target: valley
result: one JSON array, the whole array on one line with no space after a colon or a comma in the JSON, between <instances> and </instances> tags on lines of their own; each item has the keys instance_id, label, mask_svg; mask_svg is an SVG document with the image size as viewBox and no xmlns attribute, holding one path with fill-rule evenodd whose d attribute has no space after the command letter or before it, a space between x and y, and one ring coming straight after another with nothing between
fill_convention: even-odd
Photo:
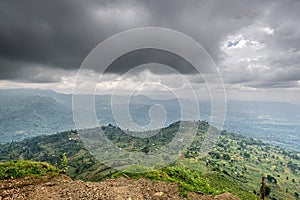
<instances>
[{"instance_id":1,"label":"valley","mask_svg":"<svg viewBox=\"0 0 300 200\"><path fill-rule=\"evenodd\" d=\"M12 89L10 90L0 90L0 134L1 138L0 143L8 143L12 141L17 141L43 134L51 134L71 129L75 129L72 112L72 95L57 93L51 90L27 89ZM270 144L276 145L296 151L300 151L300 137L299 133L300 127L300 105L277 102L264 102L228 101L224 129L245 136L249 138L258 139ZM179 120L189 120L189 116L181 116L179 102L175 99L168 99L162 100L156 99L152 99L146 96L140 95L132 97L128 105L119 105L122 106L128 106L132 119L137 125L144 126L148 124L150 119L148 113L151 106L157 104L164 107L167 113L164 127ZM111 124L116 125L112 111L110 99L111 95L95 95L95 107L98 120L100 126ZM210 122L211 116L210 110L211 106L209 102L199 102L200 116L199 120L205 120ZM182 101L188 105L188 100ZM194 112L192 109L188 112ZM122 96L117 97L122 99Z\"/></svg>"}]
</instances>

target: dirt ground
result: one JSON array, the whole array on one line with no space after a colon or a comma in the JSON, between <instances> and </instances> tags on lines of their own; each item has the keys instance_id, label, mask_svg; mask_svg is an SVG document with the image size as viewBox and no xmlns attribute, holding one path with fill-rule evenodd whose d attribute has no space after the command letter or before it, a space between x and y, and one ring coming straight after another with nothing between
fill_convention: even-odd
<instances>
[{"instance_id":1,"label":"dirt ground","mask_svg":"<svg viewBox=\"0 0 300 200\"><path fill-rule=\"evenodd\" d=\"M74 181L64 175L59 175L59 176L43 180L39 179L20 179L12 180L14 179L0 181L0 200L12 200L10 199L30 200L95 200L99 199L104 200L146 200L150 199L159 200L172 199L177 200L186 198L180 197L179 191L177 185L174 183L158 182L160 181L154 182L150 180L140 179L139 180L123 178L111 179L101 182L94 182ZM198 200L238 200L240 199L228 193L215 196L207 196L194 193L189 193L189 199Z\"/></svg>"}]
</instances>

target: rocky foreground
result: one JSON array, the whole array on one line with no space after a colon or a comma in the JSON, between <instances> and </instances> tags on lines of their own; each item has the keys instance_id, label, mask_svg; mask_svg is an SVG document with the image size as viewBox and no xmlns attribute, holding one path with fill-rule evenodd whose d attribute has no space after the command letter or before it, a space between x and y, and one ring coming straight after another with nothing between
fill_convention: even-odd
<instances>
[{"instance_id":1,"label":"rocky foreground","mask_svg":"<svg viewBox=\"0 0 300 200\"><path fill-rule=\"evenodd\" d=\"M101 199L106 200L110 199L119 200L140 200L153 199L157 200L164 199L186 199L181 197L179 192L178 187L175 183L167 183L158 181L154 182L150 180L142 179L129 179L125 178L111 179L101 182L86 182L77 180L75 181L64 175L60 175L55 177L42 179L28 179L24 178L15 180L13 179L0 181L0 199L3 200L17 199L39 200L68 200L92 200ZM189 193L189 199L200 200L238 200L240 199L228 193L215 196L210 196L193 193Z\"/></svg>"}]
</instances>

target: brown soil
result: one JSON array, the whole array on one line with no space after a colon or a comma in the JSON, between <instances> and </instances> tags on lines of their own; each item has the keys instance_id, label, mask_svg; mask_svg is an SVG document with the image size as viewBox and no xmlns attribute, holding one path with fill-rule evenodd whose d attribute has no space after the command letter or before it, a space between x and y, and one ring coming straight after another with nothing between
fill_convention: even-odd
<instances>
[{"instance_id":1,"label":"brown soil","mask_svg":"<svg viewBox=\"0 0 300 200\"><path fill-rule=\"evenodd\" d=\"M157 200L164 199L186 199L181 197L177 185L174 183L158 182L154 182L150 180L142 179L137 180L133 179L120 178L116 179L111 179L101 182L95 182L73 181L68 177L64 175L60 175L56 177L40 179L22 179L12 180L14 179L0 181L0 200L20 199L37 200L81 200L94 200L98 199L109 200L113 199L116 200L157 199ZM189 199L200 200L238 200L240 199L228 193L215 196L207 196L194 193L189 193Z\"/></svg>"}]
</instances>

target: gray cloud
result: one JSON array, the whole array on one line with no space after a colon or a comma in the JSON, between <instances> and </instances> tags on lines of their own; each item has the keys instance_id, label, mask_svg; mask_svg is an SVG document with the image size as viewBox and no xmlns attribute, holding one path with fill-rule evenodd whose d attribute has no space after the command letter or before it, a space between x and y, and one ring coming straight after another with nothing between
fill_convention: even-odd
<instances>
[{"instance_id":1,"label":"gray cloud","mask_svg":"<svg viewBox=\"0 0 300 200\"><path fill-rule=\"evenodd\" d=\"M225 1L190 0L186 1L176 0L149 0L104 1L88 0L84 1L54 0L35 0L19 1L13 0L7 1L1 0L0 5L0 79L24 82L60 82L65 71L72 71L78 69L85 56L100 42L115 33L135 27L152 26L166 27L180 31L190 36L199 42L219 65L224 79L227 84L240 84L250 87L262 87L266 88L281 87L298 87L300 55L300 23L299 18L300 2L295 0L281 1L262 1L258 0L250 1L231 0ZM148 52L124 55L112 64L108 72L116 74L120 74L136 65L151 61L155 58L165 64L171 65L180 72L186 74L196 73L191 66L183 60L159 51L155 53ZM228 49L224 52L220 46L222 42L231 40L241 34L246 42L250 42L243 51ZM257 49L250 45L251 41L257 42L263 49ZM152 69L152 73L164 74L163 71ZM202 83L201 79L196 79L191 82ZM247 61L240 61L241 57Z\"/></svg>"},{"instance_id":2,"label":"gray cloud","mask_svg":"<svg viewBox=\"0 0 300 200\"><path fill-rule=\"evenodd\" d=\"M242 28L234 33L229 35L223 44L222 48L221 61L222 68L221 69L227 83L234 84L240 84L254 88L285 88L292 87L299 88L300 72L300 25L299 21L300 15L298 11L300 10L300 2L289 0L285 2L275 1L270 3L261 17L251 24ZM233 41L230 46L225 46L229 44Z\"/></svg>"},{"instance_id":3,"label":"gray cloud","mask_svg":"<svg viewBox=\"0 0 300 200\"><path fill-rule=\"evenodd\" d=\"M122 9L127 9L122 4L114 14L113 10L116 2L113 3L101 1L78 1L58 0L50 1L44 0L40 1L36 0L22 1L13 1L0 1L0 61L0 69L1 79L19 79L21 74L15 72L33 65L43 65L49 67L61 69L77 69L84 58L94 46L112 34L128 28L135 27L135 22L124 27L117 25L118 21L122 22ZM97 9L101 12L109 11L103 16L98 16ZM110 21L102 21L106 17L111 17ZM119 12L120 16L115 14Z\"/></svg>"},{"instance_id":4,"label":"gray cloud","mask_svg":"<svg viewBox=\"0 0 300 200\"><path fill-rule=\"evenodd\" d=\"M254 20L258 13L257 9L254 9L253 5L243 6L239 3L228 2L228 5L221 5L217 2L181 1L89 1L76 1L60 0L48 1L44 0L40 1L35 0L21 1L11 0L11 1L0 1L0 23L1 27L0 34L0 55L2 59L14 62L13 67L7 67L4 63L0 63L2 78L5 78L5 74L10 74L17 69L26 66L19 63L27 63L27 66L34 64L42 64L46 66L67 69L76 69L90 50L101 41L114 33L130 28L144 26L159 26L173 28L186 33L200 40L211 52L215 51L221 36L229 32ZM7 78L13 78L11 75ZM226 6L227 10L222 7ZM247 11L245 15L243 11Z\"/></svg>"},{"instance_id":5,"label":"gray cloud","mask_svg":"<svg viewBox=\"0 0 300 200\"><path fill-rule=\"evenodd\" d=\"M255 88L269 88L267 89L272 88L289 88L298 87L299 84L298 83L293 81L282 82L278 82L272 81L274 82L266 81L268 82L264 81L260 81L262 82L258 82L246 84L248 87Z\"/></svg>"},{"instance_id":6,"label":"gray cloud","mask_svg":"<svg viewBox=\"0 0 300 200\"><path fill-rule=\"evenodd\" d=\"M183 58L173 53L166 51L155 49L141 49L139 50L135 50L121 56L117 59L107 68L106 72L111 73L124 74L132 68L146 63L157 63L172 67L174 69L179 73L186 74L197 73L197 70L187 61ZM158 74L167 74L171 71L166 71L161 68L157 67L156 68L152 68L148 69L153 73Z\"/></svg>"}]
</instances>

